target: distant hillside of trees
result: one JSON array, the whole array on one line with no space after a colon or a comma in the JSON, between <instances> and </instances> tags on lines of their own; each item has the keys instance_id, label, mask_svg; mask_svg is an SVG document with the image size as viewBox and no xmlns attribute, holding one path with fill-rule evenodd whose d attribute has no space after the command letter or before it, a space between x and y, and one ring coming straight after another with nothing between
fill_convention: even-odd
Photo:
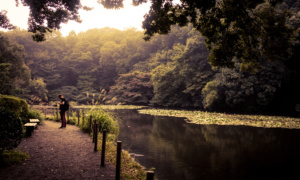
<instances>
[{"instance_id":1,"label":"distant hillside of trees","mask_svg":"<svg viewBox=\"0 0 300 180\"><path fill-rule=\"evenodd\" d=\"M24 30L17 29L0 33L0 94L9 94L24 98L32 104L48 103L52 101L57 101L57 95L62 92L69 101L75 101L81 104L138 104L177 108L194 108L212 111L250 112L274 112L283 113L294 112L294 105L300 102L300 87L299 34L300 14L292 13L286 25L295 30L295 38L291 39L290 55L287 60L272 62L263 56L260 57L260 67L253 71L246 71L242 60L236 58L232 59L235 65L231 68L212 66L208 60L210 52L207 48L205 38L190 24L184 27L173 26L168 35L155 35L148 41L143 41L144 33L135 29L118 30L110 28L94 29L79 33L72 32L64 38L59 31L46 34L44 42L32 42L32 34ZM290 7L291 12L297 12L299 7L295 5Z\"/></svg>"}]
</instances>

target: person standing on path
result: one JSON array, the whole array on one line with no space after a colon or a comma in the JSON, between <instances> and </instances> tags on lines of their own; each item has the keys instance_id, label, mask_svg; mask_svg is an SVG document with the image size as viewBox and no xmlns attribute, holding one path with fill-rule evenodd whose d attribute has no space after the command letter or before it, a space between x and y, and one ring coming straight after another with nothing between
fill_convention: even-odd
<instances>
[{"instance_id":1,"label":"person standing on path","mask_svg":"<svg viewBox=\"0 0 300 180\"><path fill-rule=\"evenodd\" d=\"M66 119L65 115L66 111L69 109L69 106L67 102L61 93L59 96L58 94L58 98L62 101L61 102L57 104L59 104L59 109L62 123L60 128L66 128Z\"/></svg>"}]
</instances>

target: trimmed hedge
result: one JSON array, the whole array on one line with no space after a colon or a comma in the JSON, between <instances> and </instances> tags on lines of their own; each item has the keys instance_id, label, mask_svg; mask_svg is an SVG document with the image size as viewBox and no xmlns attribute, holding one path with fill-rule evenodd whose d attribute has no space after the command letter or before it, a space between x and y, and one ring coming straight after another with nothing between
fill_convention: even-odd
<instances>
[{"instance_id":1,"label":"trimmed hedge","mask_svg":"<svg viewBox=\"0 0 300 180\"><path fill-rule=\"evenodd\" d=\"M8 95L1 95L0 93L0 107L2 107L9 111L16 113L16 115L20 117L23 123L27 123L28 121L28 117L29 110L28 105L26 101L17 97Z\"/></svg>"},{"instance_id":2,"label":"trimmed hedge","mask_svg":"<svg viewBox=\"0 0 300 180\"><path fill-rule=\"evenodd\" d=\"M15 113L9 110L2 107L0 107L0 155L4 150L8 150L12 149L16 147L20 144L22 136L22 132L23 133L21 121L18 115Z\"/></svg>"}]
</instances>

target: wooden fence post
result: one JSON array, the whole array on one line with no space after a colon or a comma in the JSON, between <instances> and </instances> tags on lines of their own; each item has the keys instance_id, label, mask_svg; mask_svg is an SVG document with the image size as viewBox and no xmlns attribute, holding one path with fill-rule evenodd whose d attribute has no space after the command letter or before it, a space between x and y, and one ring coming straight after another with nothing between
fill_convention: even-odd
<instances>
[{"instance_id":1,"label":"wooden fence post","mask_svg":"<svg viewBox=\"0 0 300 180\"><path fill-rule=\"evenodd\" d=\"M58 116L59 112L59 109L57 107L56 112L57 118L55 119L59 120Z\"/></svg>"},{"instance_id":2,"label":"wooden fence post","mask_svg":"<svg viewBox=\"0 0 300 180\"><path fill-rule=\"evenodd\" d=\"M44 106L44 110L45 120L46 118L46 108Z\"/></svg>"},{"instance_id":3,"label":"wooden fence post","mask_svg":"<svg viewBox=\"0 0 300 180\"><path fill-rule=\"evenodd\" d=\"M95 141L93 142L95 142L94 149L95 153L97 151L97 147L98 137L98 125L95 120L95 125L94 132L95 136L94 134Z\"/></svg>"},{"instance_id":4,"label":"wooden fence post","mask_svg":"<svg viewBox=\"0 0 300 180\"><path fill-rule=\"evenodd\" d=\"M69 121L70 112L70 108L67 112L67 121Z\"/></svg>"},{"instance_id":5,"label":"wooden fence post","mask_svg":"<svg viewBox=\"0 0 300 180\"><path fill-rule=\"evenodd\" d=\"M146 180L153 180L154 178L154 172L152 171L147 171L147 175Z\"/></svg>"},{"instance_id":6,"label":"wooden fence post","mask_svg":"<svg viewBox=\"0 0 300 180\"><path fill-rule=\"evenodd\" d=\"M96 120L94 120L93 125L93 130L92 128L93 132L93 136L92 140L94 141L92 141L94 144L95 140L95 126Z\"/></svg>"},{"instance_id":7,"label":"wooden fence post","mask_svg":"<svg viewBox=\"0 0 300 180\"><path fill-rule=\"evenodd\" d=\"M84 128L84 110L82 110L82 128Z\"/></svg>"},{"instance_id":8,"label":"wooden fence post","mask_svg":"<svg viewBox=\"0 0 300 180\"><path fill-rule=\"evenodd\" d=\"M92 115L90 115L89 126L89 134L91 134L92 128Z\"/></svg>"},{"instance_id":9,"label":"wooden fence post","mask_svg":"<svg viewBox=\"0 0 300 180\"><path fill-rule=\"evenodd\" d=\"M117 143L117 152L116 167L116 180L120 180L121 166L121 157L122 147L122 143L123 142L119 141Z\"/></svg>"},{"instance_id":10,"label":"wooden fence post","mask_svg":"<svg viewBox=\"0 0 300 180\"><path fill-rule=\"evenodd\" d=\"M106 129L103 130L102 145L101 160L101 167L104 167L105 165L105 155L106 141L106 131L107 133Z\"/></svg>"},{"instance_id":11,"label":"wooden fence post","mask_svg":"<svg viewBox=\"0 0 300 180\"><path fill-rule=\"evenodd\" d=\"M80 110L79 108L77 112L78 120L78 125L79 127L80 119Z\"/></svg>"}]
</instances>

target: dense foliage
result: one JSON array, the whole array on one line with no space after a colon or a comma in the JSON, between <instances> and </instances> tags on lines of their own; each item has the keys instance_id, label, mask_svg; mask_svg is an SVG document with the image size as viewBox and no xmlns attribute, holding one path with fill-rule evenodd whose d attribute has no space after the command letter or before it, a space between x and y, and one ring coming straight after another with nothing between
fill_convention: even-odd
<instances>
[{"instance_id":1,"label":"dense foliage","mask_svg":"<svg viewBox=\"0 0 300 180\"><path fill-rule=\"evenodd\" d=\"M41 111L33 109L29 109L29 110L26 117L28 118L26 119L39 119L41 123L43 120L42 116Z\"/></svg>"},{"instance_id":2,"label":"dense foliage","mask_svg":"<svg viewBox=\"0 0 300 180\"><path fill-rule=\"evenodd\" d=\"M152 1L152 6L143 23L143 28L146 29L146 39L148 39L156 33L165 34L170 32L170 26L176 24L182 26L192 23L195 28L206 38L206 42L211 53L209 57L210 63L214 66L233 67L234 63L233 58L242 59L241 68L250 71L260 68L261 64L260 57L263 56L270 61L277 61L289 58L291 39L293 36L293 28L285 24L290 15L287 9L286 3L281 4L283 0L222 0L218 1L214 0L208 1L186 0L181 0L180 3L174 3L173 0L162 0L160 1ZM296 2L286 1L290 5L298 4ZM142 0L138 2L146 2Z\"/></svg>"},{"instance_id":3,"label":"dense foliage","mask_svg":"<svg viewBox=\"0 0 300 180\"><path fill-rule=\"evenodd\" d=\"M7 11L2 10L1 12L0 10L0 27L6 29L11 29L15 28L10 22L8 18L7 17Z\"/></svg>"},{"instance_id":4,"label":"dense foliage","mask_svg":"<svg viewBox=\"0 0 300 180\"><path fill-rule=\"evenodd\" d=\"M299 47L296 41L293 51L293 56L284 62L270 63L262 57L262 69L256 73L252 73L240 71L242 61L236 59L235 68L231 69L221 68L212 68L207 60L210 53L205 44L205 39L191 25L181 28L174 26L168 35L156 35L148 42L142 41L143 33L134 29L128 29L123 31L107 28L91 30L77 34L71 32L68 37L63 37L57 31L47 35L47 41L40 43L32 42L30 33L16 29L5 34L15 41L23 45L26 52L25 62L31 71L31 78L29 85L20 92L18 96L26 98L28 102L34 104L57 100L57 94L63 93L69 101L75 101L81 104L101 104L105 103L118 104L149 104L168 107L189 107L209 110L236 111L248 111L252 112L272 110L293 111L293 105L299 101L297 82L299 75L299 66L297 51Z\"/></svg>"},{"instance_id":5,"label":"dense foliage","mask_svg":"<svg viewBox=\"0 0 300 180\"><path fill-rule=\"evenodd\" d=\"M144 105L148 105L153 96L153 86L151 82L150 83L151 74L149 73L143 73L135 71L136 72L125 74L121 74L119 78L116 80L116 84L110 88L109 94L106 98L110 100L106 102L108 103L113 104L123 104Z\"/></svg>"},{"instance_id":6,"label":"dense foliage","mask_svg":"<svg viewBox=\"0 0 300 180\"><path fill-rule=\"evenodd\" d=\"M208 1L200 0L160 0L158 1L151 1L151 7L148 13L144 17L143 27L145 30L145 39L149 40L155 33L164 34L170 33L172 25L186 26L189 22L206 38L206 42L211 53L209 57L209 60L213 66L233 67L234 63L233 59L237 58L242 60L239 68L249 71L255 71L261 67L261 55L270 61L276 61L288 59L291 53L290 49L296 30L294 27L285 25L287 20L291 17L295 16L300 17L296 10L293 14L287 10L293 7L299 7L299 1L281 0L213 0ZM35 0L16 0L17 6L20 2L24 5L29 7L30 11L30 17L28 21L29 27L29 31L34 33L33 37L35 41L41 41L45 40L45 33L53 31L50 29L60 29L60 24L73 20L77 22L81 22L79 15L79 9L90 10L90 7L83 7L79 0L45 0L41 1ZM123 7L123 0L99 0L98 3L109 9L118 9ZM8 29L12 28L6 16L6 12L0 12L0 26ZM148 2L148 0L132 0L133 5L137 5Z\"/></svg>"},{"instance_id":7,"label":"dense foliage","mask_svg":"<svg viewBox=\"0 0 300 180\"><path fill-rule=\"evenodd\" d=\"M265 108L272 106L273 99L276 93L281 86L286 74L285 70L286 70L282 64L276 64L266 63L263 70L255 74L253 74L242 72L236 69L223 69L219 72L215 74L214 80L206 84L205 88L203 90L202 94L204 97L203 104L206 109L215 110L226 110L230 109L234 110L251 112L255 111L257 112L266 110Z\"/></svg>"},{"instance_id":8,"label":"dense foliage","mask_svg":"<svg viewBox=\"0 0 300 180\"><path fill-rule=\"evenodd\" d=\"M19 29L1 34L10 38L0 42L1 52L11 52L12 47L17 47L19 54L26 54L23 67L29 67L31 74L25 84L24 75L18 76L13 81L9 81L8 68L21 65L14 65L23 60L13 61L5 56L1 57L1 68L5 69L0 83L10 85L14 91L5 91L5 94L14 94L27 99L30 104L44 103L57 100L57 94L63 93L68 101L75 101L81 104L101 104L106 103L119 104L148 104L169 107L183 107L203 109L207 110L261 112L269 111L278 112L294 112L294 105L300 102L299 87L300 70L299 53L300 47L299 30L300 24L299 3L287 0L278 5L263 1L232 1L232 5L228 4L230 0L201 2L191 1L181 1L187 3L185 8L180 3L176 5L167 0L153 2L153 6L146 18L152 17L153 13L158 13L149 27L153 28L152 35L147 27L147 33L153 37L145 43L143 32L134 29L118 30L109 28L93 29L79 33L71 32L67 37L63 37L59 31L45 34L46 41L39 43L32 41L32 34ZM200 9L200 5L203 10L200 19L191 19L183 24L179 23L187 17L185 13ZM167 17L161 21L154 21L155 18L160 18L162 14ZM160 30L156 28L164 22L168 22ZM188 25L184 27L170 26L172 24ZM166 35L155 35L155 33L169 33ZM203 4L213 2L205 8ZM161 2L163 6L153 7ZM165 8L170 8L166 15ZM249 19L249 25L244 22ZM143 1L136 1L137 5ZM237 6L241 7L240 11Z\"/></svg>"},{"instance_id":9,"label":"dense foliage","mask_svg":"<svg viewBox=\"0 0 300 180\"><path fill-rule=\"evenodd\" d=\"M39 102L52 101L57 100L57 94L61 93L65 95L69 101L75 101L85 104L89 104L104 103L103 99L105 95L115 83L120 74L125 74L140 70L140 77L144 76L148 78L151 70L160 64L164 60L159 58L160 51L164 52L171 48L178 43L185 44L190 31L192 31L192 25L185 28L174 27L172 33L168 36L158 36L153 38L150 42L146 42L142 39L143 33L134 29L130 29L123 31L107 28L90 30L77 34L72 32L66 37L62 37L59 31L51 34L47 34L47 41L40 43L33 42L31 39L31 34L17 29L11 32L5 33L12 39L23 45L27 54L25 58L25 62L30 69L32 78L28 87L24 88L20 96L30 100L30 103L35 104ZM150 92L147 96L148 100L143 100L144 105L152 96ZM145 91L136 89L136 93L143 94ZM113 97L116 96L112 93L108 94ZM142 77L142 81L147 80ZM128 103L133 103L129 100ZM107 101L111 100L106 98Z\"/></svg>"},{"instance_id":10,"label":"dense foliage","mask_svg":"<svg viewBox=\"0 0 300 180\"><path fill-rule=\"evenodd\" d=\"M25 52L23 47L15 42L12 42L5 34L0 32L0 94L13 94L21 88L29 84L30 75L30 71L24 62Z\"/></svg>"},{"instance_id":11,"label":"dense foliage","mask_svg":"<svg viewBox=\"0 0 300 180\"><path fill-rule=\"evenodd\" d=\"M20 98L8 95L1 95L0 93L0 107L4 108L9 111L14 112L17 116L17 117L21 118L22 122L25 123L28 121L28 118L27 118L29 110L27 102L23 99L20 99Z\"/></svg>"},{"instance_id":12,"label":"dense foliage","mask_svg":"<svg viewBox=\"0 0 300 180\"><path fill-rule=\"evenodd\" d=\"M209 53L204 43L204 39L196 33L196 34L188 38L185 46L179 44L175 45L172 49L167 52L169 55L165 58L169 58L167 64L159 63L162 64L153 69L152 74L152 80L154 84L154 93L155 95L152 101L153 105L157 105L171 107L202 107L201 91L207 82L211 80L214 74L210 66L207 61L207 58Z\"/></svg>"},{"instance_id":13,"label":"dense foliage","mask_svg":"<svg viewBox=\"0 0 300 180\"><path fill-rule=\"evenodd\" d=\"M113 134L118 135L119 131L119 126L117 122L113 117L113 116L101 109L91 109L89 113L87 113L93 117L93 120L97 121L100 133L101 132L104 130L107 130L107 132Z\"/></svg>"},{"instance_id":14,"label":"dense foliage","mask_svg":"<svg viewBox=\"0 0 300 180\"><path fill-rule=\"evenodd\" d=\"M0 152L0 156L1 156L3 151L12 149L16 147L20 144L22 136L22 127L20 118L17 114L12 111L9 110L2 107L0 107Z\"/></svg>"},{"instance_id":15,"label":"dense foliage","mask_svg":"<svg viewBox=\"0 0 300 180\"><path fill-rule=\"evenodd\" d=\"M29 122L29 118L42 120L40 111L29 109L27 102L23 99L14 96L8 95L4 95L0 94L0 161L4 163L11 163L9 161L20 161L18 158L14 160L6 157L9 153L3 154L4 150L9 150L13 149L19 145L21 141L23 134L23 129L22 125ZM23 156L22 153L18 155ZM16 153L12 151L11 153ZM22 159L24 158L19 157Z\"/></svg>"}]
</instances>

